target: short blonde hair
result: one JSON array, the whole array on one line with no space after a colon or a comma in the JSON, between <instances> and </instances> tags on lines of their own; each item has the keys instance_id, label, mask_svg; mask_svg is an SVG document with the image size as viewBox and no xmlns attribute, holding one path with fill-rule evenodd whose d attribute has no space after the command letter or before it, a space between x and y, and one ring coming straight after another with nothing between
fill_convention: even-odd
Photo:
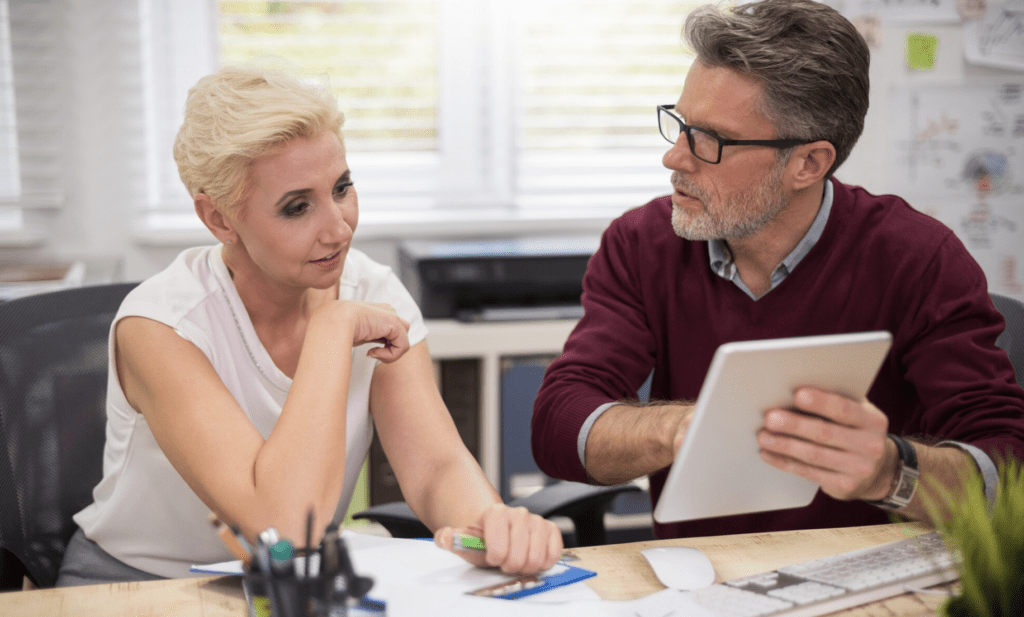
<instances>
[{"instance_id":1,"label":"short blonde hair","mask_svg":"<svg viewBox=\"0 0 1024 617\"><path fill-rule=\"evenodd\" d=\"M241 203L246 199L249 172L254 161L297 137L314 138L330 132L341 138L341 129L344 119L335 99L326 88L309 85L286 73L248 66L228 66L199 80L189 92L186 104L184 121L177 134L173 150L180 177L192 197L202 193L227 214L235 216Z\"/></svg>"}]
</instances>

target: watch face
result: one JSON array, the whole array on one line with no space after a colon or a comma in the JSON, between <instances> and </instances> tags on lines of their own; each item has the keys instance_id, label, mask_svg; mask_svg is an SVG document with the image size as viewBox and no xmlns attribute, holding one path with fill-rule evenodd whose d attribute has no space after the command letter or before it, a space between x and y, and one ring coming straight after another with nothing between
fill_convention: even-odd
<instances>
[{"instance_id":1,"label":"watch face","mask_svg":"<svg viewBox=\"0 0 1024 617\"><path fill-rule=\"evenodd\" d=\"M901 483L893 497L893 499L897 500L905 504L909 502L914 492L915 486L915 482L907 482L905 481Z\"/></svg>"}]
</instances>

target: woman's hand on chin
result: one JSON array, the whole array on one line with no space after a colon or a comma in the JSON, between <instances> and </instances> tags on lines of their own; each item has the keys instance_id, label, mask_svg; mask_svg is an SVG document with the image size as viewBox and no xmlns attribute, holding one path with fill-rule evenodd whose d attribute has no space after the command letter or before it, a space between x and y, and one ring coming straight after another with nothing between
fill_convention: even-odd
<instances>
[{"instance_id":1,"label":"woman's hand on chin","mask_svg":"<svg viewBox=\"0 0 1024 617\"><path fill-rule=\"evenodd\" d=\"M408 332L410 324L399 316L390 304L353 301L338 301L329 303L323 307L343 327L351 329L352 343L353 347L369 343L377 343L381 345L370 348L367 355L385 363L391 363L402 357L409 348Z\"/></svg>"}]
</instances>

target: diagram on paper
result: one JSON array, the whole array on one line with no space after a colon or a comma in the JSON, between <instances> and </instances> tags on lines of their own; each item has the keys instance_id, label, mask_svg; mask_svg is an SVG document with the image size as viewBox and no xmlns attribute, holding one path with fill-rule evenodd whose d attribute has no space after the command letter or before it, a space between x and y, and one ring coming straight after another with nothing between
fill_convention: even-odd
<instances>
[{"instance_id":1,"label":"diagram on paper","mask_svg":"<svg viewBox=\"0 0 1024 617\"><path fill-rule=\"evenodd\" d=\"M905 192L919 194L978 196L1019 195L1024 193L1024 99L1024 83L1004 83L981 86L923 87L894 94L895 127L904 127L904 140L897 139L890 172L890 182Z\"/></svg>"},{"instance_id":2,"label":"diagram on paper","mask_svg":"<svg viewBox=\"0 0 1024 617\"><path fill-rule=\"evenodd\" d=\"M893 93L894 126L904 133L888 154L887 185L920 209L930 212L953 229L985 270L992 289L1018 297L1024 292L1017 266L1024 253L1024 157L1024 82L952 86L924 86Z\"/></svg>"}]
</instances>

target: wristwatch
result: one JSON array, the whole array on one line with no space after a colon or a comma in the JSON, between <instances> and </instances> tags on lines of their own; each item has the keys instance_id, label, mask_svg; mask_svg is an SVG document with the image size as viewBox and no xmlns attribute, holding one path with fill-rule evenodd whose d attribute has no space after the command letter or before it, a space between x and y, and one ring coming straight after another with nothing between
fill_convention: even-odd
<instances>
[{"instance_id":1,"label":"wristwatch","mask_svg":"<svg viewBox=\"0 0 1024 617\"><path fill-rule=\"evenodd\" d=\"M887 510L895 510L905 507L911 500L915 492L919 476L918 462L915 449L911 443L892 433L887 436L896 444L899 461L898 470L894 479L890 493L886 498L876 501L866 500L868 503Z\"/></svg>"}]
</instances>

